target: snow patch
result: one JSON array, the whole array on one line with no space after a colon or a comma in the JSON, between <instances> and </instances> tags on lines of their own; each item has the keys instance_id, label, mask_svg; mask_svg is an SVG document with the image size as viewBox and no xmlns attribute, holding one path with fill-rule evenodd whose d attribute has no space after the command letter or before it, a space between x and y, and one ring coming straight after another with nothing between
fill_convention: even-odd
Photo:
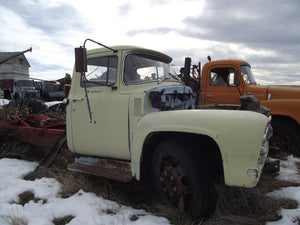
<instances>
[{"instance_id":1,"label":"snow patch","mask_svg":"<svg viewBox=\"0 0 300 225\"><path fill-rule=\"evenodd\" d=\"M49 102L45 102L43 103L49 107L51 107L51 106L63 103L63 101L53 101Z\"/></svg>"},{"instance_id":2,"label":"snow patch","mask_svg":"<svg viewBox=\"0 0 300 225\"><path fill-rule=\"evenodd\" d=\"M286 161L281 160L280 165L280 172L276 179L283 180L287 181L300 182L300 171L298 167L297 169L297 162L300 166L300 159L292 156L289 156Z\"/></svg>"},{"instance_id":3,"label":"snow patch","mask_svg":"<svg viewBox=\"0 0 300 225\"><path fill-rule=\"evenodd\" d=\"M10 218L20 218L28 221L28 225L52 225L53 218L59 218L72 215L74 217L67 225L83 225L106 224L133 224L137 225L154 224L170 224L166 218L154 216L143 210L137 210L97 196L93 193L88 193L81 190L69 198L61 198L59 194L61 190L59 182L52 178L43 178L32 181L22 179L26 174L34 170L38 164L33 162L15 159L9 159L5 158L0 160L0 225L10 225ZM35 198L45 199L47 201L30 201L23 206L16 203L20 200L18 196L27 190L34 194ZM135 215L139 216L136 221L131 221L130 218ZM108 214L107 211L114 212Z\"/></svg>"},{"instance_id":4,"label":"snow patch","mask_svg":"<svg viewBox=\"0 0 300 225\"><path fill-rule=\"evenodd\" d=\"M0 107L6 105L7 103L8 105L10 101L6 99L0 99Z\"/></svg>"},{"instance_id":5,"label":"snow patch","mask_svg":"<svg viewBox=\"0 0 300 225\"><path fill-rule=\"evenodd\" d=\"M300 220L300 186L295 187L289 187L280 189L267 194L269 196L275 198L286 198L295 200L298 204L298 209L287 209L281 208L278 214L282 216L282 219L278 221L265 223L268 225L298 225ZM300 184L300 158L294 158L293 156L289 156L286 160L281 160L280 165L280 170L279 174L276 179L288 181L295 182Z\"/></svg>"}]
</instances>

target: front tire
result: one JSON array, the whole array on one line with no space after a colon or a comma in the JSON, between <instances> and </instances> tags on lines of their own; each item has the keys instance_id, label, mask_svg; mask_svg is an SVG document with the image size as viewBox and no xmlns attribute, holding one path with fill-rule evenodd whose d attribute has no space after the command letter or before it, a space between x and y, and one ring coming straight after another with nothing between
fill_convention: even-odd
<instances>
[{"instance_id":1,"label":"front tire","mask_svg":"<svg viewBox=\"0 0 300 225\"><path fill-rule=\"evenodd\" d=\"M216 189L213 180L209 175L208 167L205 165L205 161L200 158L196 160L191 157L190 154L189 147L186 146L174 141L170 141L168 142L164 142L159 145L155 151L152 162L152 172L154 185L161 200L166 203L169 203L177 207L182 211L188 212L192 218L196 219L209 216L215 208L216 204Z\"/></svg>"},{"instance_id":2,"label":"front tire","mask_svg":"<svg viewBox=\"0 0 300 225\"><path fill-rule=\"evenodd\" d=\"M277 120L274 119L271 124L273 128L273 135L270 140L270 149L274 149L274 150L271 154L276 151L275 155L279 154L280 155L288 155L292 154L296 157L300 157L300 132L298 127L293 123L287 120L281 120L277 119Z\"/></svg>"}]
</instances>

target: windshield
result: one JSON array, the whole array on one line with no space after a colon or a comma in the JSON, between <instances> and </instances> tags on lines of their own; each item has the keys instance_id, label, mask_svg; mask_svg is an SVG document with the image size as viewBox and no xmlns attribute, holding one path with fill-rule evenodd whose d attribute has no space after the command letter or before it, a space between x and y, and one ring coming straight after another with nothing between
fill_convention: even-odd
<instances>
[{"instance_id":1,"label":"windshield","mask_svg":"<svg viewBox=\"0 0 300 225\"><path fill-rule=\"evenodd\" d=\"M243 65L241 66L240 67L241 73L246 84L256 84L256 82L250 66Z\"/></svg>"},{"instance_id":2,"label":"windshield","mask_svg":"<svg viewBox=\"0 0 300 225\"><path fill-rule=\"evenodd\" d=\"M150 82L160 82L165 80L170 81L175 81L179 83L180 79L170 64L165 63L160 60L160 58L143 54L131 54L126 57L125 62L123 81L127 84L132 84Z\"/></svg>"}]
</instances>

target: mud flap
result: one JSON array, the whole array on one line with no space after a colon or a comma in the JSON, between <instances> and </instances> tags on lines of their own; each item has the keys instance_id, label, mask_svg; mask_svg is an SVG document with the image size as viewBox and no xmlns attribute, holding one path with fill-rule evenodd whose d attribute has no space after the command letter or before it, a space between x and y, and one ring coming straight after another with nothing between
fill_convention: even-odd
<instances>
[{"instance_id":1,"label":"mud flap","mask_svg":"<svg viewBox=\"0 0 300 225\"><path fill-rule=\"evenodd\" d=\"M56 158L59 153L66 142L66 137L65 135L63 136L57 140L55 144L51 150L48 154L40 163L38 167L39 168L49 168L52 164Z\"/></svg>"}]
</instances>

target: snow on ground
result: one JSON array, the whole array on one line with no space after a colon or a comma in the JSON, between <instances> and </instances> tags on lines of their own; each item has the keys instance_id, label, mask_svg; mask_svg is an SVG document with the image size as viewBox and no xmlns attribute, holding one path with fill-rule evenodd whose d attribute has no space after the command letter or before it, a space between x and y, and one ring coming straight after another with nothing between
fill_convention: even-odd
<instances>
[{"instance_id":1,"label":"snow on ground","mask_svg":"<svg viewBox=\"0 0 300 225\"><path fill-rule=\"evenodd\" d=\"M0 99L0 107L4 105L9 104L9 100L5 99Z\"/></svg>"},{"instance_id":2,"label":"snow on ground","mask_svg":"<svg viewBox=\"0 0 300 225\"><path fill-rule=\"evenodd\" d=\"M295 158L291 156L290 155L286 161L281 161L280 164L280 173L277 177L277 179L282 180L297 182L300 182L300 158ZM296 164L297 163L299 164L298 168Z\"/></svg>"},{"instance_id":3,"label":"snow on ground","mask_svg":"<svg viewBox=\"0 0 300 225\"><path fill-rule=\"evenodd\" d=\"M296 186L298 187L290 187L282 188L279 190L274 191L268 194L268 196L276 198L287 198L295 200L298 204L298 208L296 209L283 209L283 208L278 212L282 217L282 219L278 221L265 223L268 225L298 225L300 220L300 186ZM280 172L276 179L288 181L296 182L300 184L300 159L289 156L287 160L285 161L281 161L280 166Z\"/></svg>"},{"instance_id":4,"label":"snow on ground","mask_svg":"<svg viewBox=\"0 0 300 225\"><path fill-rule=\"evenodd\" d=\"M64 101L53 101L49 102L45 102L43 103L49 107L53 106L54 105L62 103Z\"/></svg>"},{"instance_id":5,"label":"snow on ground","mask_svg":"<svg viewBox=\"0 0 300 225\"><path fill-rule=\"evenodd\" d=\"M151 224L170 224L166 218L154 216L144 211L121 205L115 202L98 197L93 193L87 193L82 190L68 198L61 198L59 194L60 190L60 183L52 178L43 178L32 181L23 179L23 176L32 171L36 168L37 163L22 160L5 158L0 160L0 224L5 225L12 224L10 218L19 218L28 222L27 225L51 225L54 218L60 218L70 215L74 217L67 225L79 225L134 224L146 225ZM300 216L300 186L296 187L292 187L282 188L268 194L270 196L276 198L288 198L296 200L299 205L297 209L281 209L278 213L283 216L281 220L273 222L268 222L267 225L295 225L299 224ZM275 179L287 180L300 183L300 160L291 156L285 161L281 161L281 169L279 174ZM23 206L19 203L19 195L27 191L32 192L37 200L35 201L31 200ZM129 220L135 215L137 219L136 221Z\"/></svg>"},{"instance_id":6,"label":"snow on ground","mask_svg":"<svg viewBox=\"0 0 300 225\"><path fill-rule=\"evenodd\" d=\"M170 224L166 218L154 216L144 211L131 208L126 206L120 205L115 202L98 197L93 193L87 193L82 190L68 198L61 198L59 194L60 190L60 183L52 178L43 178L32 181L23 179L23 176L32 171L36 168L37 163L30 162L22 160L5 158L0 160L0 225L11 225L11 218L18 218L27 221L29 225L52 225L53 218L60 218L71 215L74 217L67 225L101 225L110 224L114 225L125 224L145 225L152 224ZM19 195L27 191L32 192L37 201L31 200L23 206L19 203ZM133 221L130 220L134 215L137 220Z\"/></svg>"}]
</instances>

